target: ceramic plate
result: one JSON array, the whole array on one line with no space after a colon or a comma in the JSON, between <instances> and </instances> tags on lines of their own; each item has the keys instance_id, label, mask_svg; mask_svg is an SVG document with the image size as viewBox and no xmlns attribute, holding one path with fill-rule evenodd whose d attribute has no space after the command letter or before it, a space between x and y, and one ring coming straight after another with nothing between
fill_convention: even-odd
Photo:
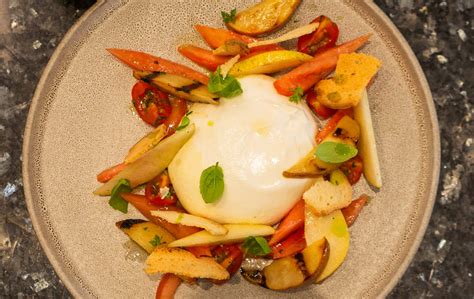
<instances>
[{"instance_id":1,"label":"ceramic plate","mask_svg":"<svg viewBox=\"0 0 474 299\"><path fill-rule=\"evenodd\" d=\"M130 69L119 63L106 52L105 48L128 48L152 53L182 63L192 65L177 53L176 47L186 42L205 46L192 26L199 23L222 27L220 11L246 7L255 1L122 0L118 1L100 1L84 15L65 37L45 70L34 97L27 122L23 152L23 169L25 193L33 224L43 247L53 266L68 289L75 297L128 298L153 298L157 279L144 274L144 263L125 258L127 237L115 227L114 223L121 219L140 216L134 210L125 215L111 209L104 198L93 196L92 192L98 185L94 176L101 170L120 161L131 145L149 129L130 112L130 90L134 82ZM357 187L357 192L369 192L374 198L351 229L351 247L346 261L333 276L323 283L285 292L273 292L249 284L238 275L229 283L207 289L196 286L181 286L176 295L180 298L286 298L306 296L326 298L375 297L386 295L402 275L419 245L430 216L436 191L439 167L439 138L435 111L427 83L415 57L400 34L376 5L369 1L305 0L283 31L308 23L317 15L324 14L335 20L341 31L340 41L346 41L367 32L373 33L370 43L362 51L381 58L383 66L369 94L384 183L383 188L376 193L363 183Z\"/></svg>"}]
</instances>

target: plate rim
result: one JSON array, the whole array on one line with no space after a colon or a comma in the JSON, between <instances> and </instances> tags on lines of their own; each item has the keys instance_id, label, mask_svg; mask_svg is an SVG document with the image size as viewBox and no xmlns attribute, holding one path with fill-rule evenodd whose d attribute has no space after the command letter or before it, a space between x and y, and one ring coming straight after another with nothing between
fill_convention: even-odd
<instances>
[{"instance_id":1,"label":"plate rim","mask_svg":"<svg viewBox=\"0 0 474 299\"><path fill-rule=\"evenodd\" d=\"M97 0L74 24L67 32L53 53L43 72L33 95L25 126L22 150L22 168L23 188L28 211L35 231L42 248L55 271L73 297L80 297L88 290L77 285L78 279L69 269L65 269L63 260L58 257L56 248L48 240L48 231L40 222L41 217L34 208L32 190L34 183L30 175L32 160L30 154L31 147L35 142L32 132L33 122L41 109L38 110L38 104L44 92L48 90L46 83L53 69L57 64L62 52L66 48L72 46L73 37L79 32L83 24L97 12L99 8L110 3L128 3L128 0ZM432 139L432 154L428 163L432 168L433 179L430 185L425 188L430 191L427 196L426 209L417 219L421 219L419 227L413 238L413 242L400 262L398 267L388 282L381 290L377 297L386 297L400 280L417 252L427 228L436 199L439 180L441 155L440 136L437 114L430 88L419 62L405 38L382 10L372 1L372 0L356 1L358 6L364 6L376 16L390 32L399 43L401 47L400 51L408 57L410 67L412 67L419 85L421 94L426 100L425 104L431 127ZM343 2L355 2L352 0L343 0Z\"/></svg>"}]
</instances>

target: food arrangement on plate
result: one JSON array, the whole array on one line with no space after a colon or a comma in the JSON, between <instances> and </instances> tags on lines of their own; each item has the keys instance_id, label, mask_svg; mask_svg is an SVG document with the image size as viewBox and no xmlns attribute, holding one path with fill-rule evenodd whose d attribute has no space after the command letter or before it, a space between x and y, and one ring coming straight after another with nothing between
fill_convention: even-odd
<instances>
[{"instance_id":1,"label":"food arrangement on plate","mask_svg":"<svg viewBox=\"0 0 474 299\"><path fill-rule=\"evenodd\" d=\"M300 0L264 0L242 11L221 12L227 30L196 24L195 28L212 50L182 44L177 50L192 62L209 71L209 76L191 68L151 54L121 49L107 49L114 57L131 68L137 81L132 90L132 102L137 115L153 129L130 149L123 162L98 174L97 180L103 184L93 193L103 196L110 196L109 205L126 214L130 203L147 219L126 219L115 224L149 254L145 271L150 274L163 273L156 294L156 298L171 298L182 281L192 284L201 278L216 284L223 284L238 272L249 282L273 290L284 290L310 283L319 283L334 273L343 262L349 249L349 229L370 198L364 194L355 194L352 186L360 180L362 173L372 187L381 188L382 184L367 91L382 63L373 56L356 52L368 42L370 34L340 43L338 25L323 14L306 25L282 34L273 39L262 37L281 28L295 12ZM286 49L279 43L297 39L297 49Z\"/></svg>"}]
</instances>

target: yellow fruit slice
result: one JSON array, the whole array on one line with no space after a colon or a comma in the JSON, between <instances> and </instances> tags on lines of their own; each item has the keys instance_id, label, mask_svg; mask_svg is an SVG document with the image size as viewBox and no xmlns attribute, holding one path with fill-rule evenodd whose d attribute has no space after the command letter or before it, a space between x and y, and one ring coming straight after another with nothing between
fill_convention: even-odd
<instances>
[{"instance_id":1,"label":"yellow fruit slice","mask_svg":"<svg viewBox=\"0 0 474 299\"><path fill-rule=\"evenodd\" d=\"M228 224L223 226L228 230L227 234L219 236L210 234L207 230L200 231L191 235L175 241L169 244L170 247L185 247L192 246L209 245L225 243L233 243L241 241L245 239L250 236L267 236L273 234L275 231L273 227L267 225L245 224Z\"/></svg>"},{"instance_id":2,"label":"yellow fruit slice","mask_svg":"<svg viewBox=\"0 0 474 299\"><path fill-rule=\"evenodd\" d=\"M338 267L343 263L349 249L350 237L347 225L344 216L340 210L335 211L328 215L320 217L316 216L308 206L305 207L305 237L307 244L311 244L324 238L325 238L329 244L330 251L329 258L325 267L316 280L316 282L320 282L335 272Z\"/></svg>"},{"instance_id":3,"label":"yellow fruit slice","mask_svg":"<svg viewBox=\"0 0 474 299\"><path fill-rule=\"evenodd\" d=\"M377 150L371 114L366 90L364 89L361 100L358 105L354 109L354 118L359 123L360 129L360 138L357 146L363 161L364 169L363 168L364 175L370 184L377 188L382 188L382 180L379 160Z\"/></svg>"},{"instance_id":4,"label":"yellow fruit slice","mask_svg":"<svg viewBox=\"0 0 474 299\"><path fill-rule=\"evenodd\" d=\"M295 67L313 58L312 56L297 51L281 50L273 51L261 53L239 62L234 65L230 71L229 74L233 76L241 76L253 74L268 74L277 72L288 68Z\"/></svg>"},{"instance_id":5,"label":"yellow fruit slice","mask_svg":"<svg viewBox=\"0 0 474 299\"><path fill-rule=\"evenodd\" d=\"M157 145L147 152L137 160L129 164L119 173L106 183L94 191L94 194L99 195L110 195L113 188L121 179L125 179L129 180L132 188L147 182L151 180L167 168L174 157L181 148L191 137L194 133L196 125L192 124L182 130L178 131L169 137L163 140Z\"/></svg>"}]
</instances>

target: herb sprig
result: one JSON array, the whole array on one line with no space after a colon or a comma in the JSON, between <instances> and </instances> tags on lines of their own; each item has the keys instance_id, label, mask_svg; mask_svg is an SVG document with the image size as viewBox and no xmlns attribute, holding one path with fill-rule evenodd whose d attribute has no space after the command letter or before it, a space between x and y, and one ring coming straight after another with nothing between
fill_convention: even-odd
<instances>
[{"instance_id":1,"label":"herb sprig","mask_svg":"<svg viewBox=\"0 0 474 299\"><path fill-rule=\"evenodd\" d=\"M295 103L299 103L303 97L304 93L304 90L299 86L293 90L293 94L289 99L290 101Z\"/></svg>"},{"instance_id":2,"label":"herb sprig","mask_svg":"<svg viewBox=\"0 0 474 299\"><path fill-rule=\"evenodd\" d=\"M237 9L235 8L231 10L230 13L229 13L222 11L221 10L221 15L223 19L224 23L234 23L236 18Z\"/></svg>"},{"instance_id":3,"label":"herb sprig","mask_svg":"<svg viewBox=\"0 0 474 299\"><path fill-rule=\"evenodd\" d=\"M210 79L208 84L208 88L209 92L214 93L221 97L231 98L239 95L243 92L240 84L238 80L232 76L228 75L224 77L222 76L220 67L219 66L215 72L210 74Z\"/></svg>"}]
</instances>

